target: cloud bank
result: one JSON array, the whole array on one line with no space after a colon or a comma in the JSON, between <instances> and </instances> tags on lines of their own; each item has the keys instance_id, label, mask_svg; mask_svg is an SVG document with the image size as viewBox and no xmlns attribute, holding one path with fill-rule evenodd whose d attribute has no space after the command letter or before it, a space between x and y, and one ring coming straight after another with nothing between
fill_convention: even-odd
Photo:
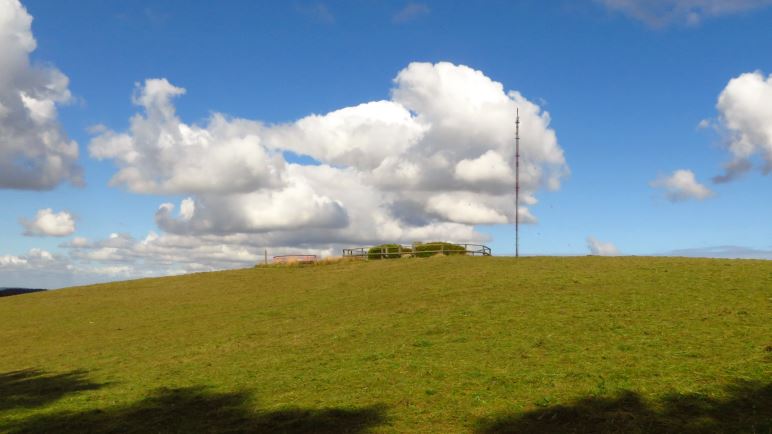
<instances>
[{"instance_id":1,"label":"cloud bank","mask_svg":"<svg viewBox=\"0 0 772 434\"><path fill-rule=\"evenodd\" d=\"M143 194L188 196L180 204L162 203L155 215L157 225L171 237L219 237L223 242L254 247L328 249L334 246L437 239L456 241L483 241L486 237L474 230L474 225L507 223L514 220L513 187L513 146L515 109L521 108L521 190L526 206L535 204L538 189L557 189L569 170L547 113L516 91L506 92L502 84L467 66L445 63L411 63L396 75L389 100L371 101L321 114L313 114L287 124L270 124L215 113L201 125L184 123L176 114L174 102L187 91L163 79L150 79L136 86L133 101L141 111L132 117L127 131L116 132L102 127L88 146L93 157L112 161L118 169L110 184ZM287 153L309 157L320 164L297 164ZM527 208L521 209L523 221L536 221Z\"/></svg>"},{"instance_id":2,"label":"cloud bank","mask_svg":"<svg viewBox=\"0 0 772 434\"><path fill-rule=\"evenodd\" d=\"M82 184L81 170L77 163L79 145L66 137L60 126L57 116L57 107L71 99L67 77L56 68L31 64L29 57L36 47L36 42L31 30L32 18L18 0L0 0L0 81L0 189L48 190L63 182L69 182L76 185Z\"/></svg>"},{"instance_id":3,"label":"cloud bank","mask_svg":"<svg viewBox=\"0 0 772 434\"><path fill-rule=\"evenodd\" d=\"M265 249L270 256L290 253L328 255L339 254L342 247L392 242L443 240L459 242L486 242L487 236L477 231L475 225L511 223L514 219L513 180L514 113L519 106L521 119L521 222L536 222L529 208L537 203L537 191L558 189L569 170L548 113L516 91L506 91L503 85L468 66L440 63L411 63L395 75L390 98L358 104L276 125L215 112L202 123L186 123L176 114L176 103L187 91L163 78L149 79L135 86L132 100L138 109L124 132L98 126L89 145L90 156L112 162L117 168L110 185L140 194L181 197L180 201L160 203L154 218L161 231L139 239L118 232L101 241L76 237L60 244L67 254L43 259L33 254L6 257L0 272L4 277L32 272L61 277L66 275L80 282L183 273L250 266L262 261ZM41 209L36 219L24 222L29 234L59 235L75 231L63 214Z\"/></svg>"},{"instance_id":4,"label":"cloud bank","mask_svg":"<svg viewBox=\"0 0 772 434\"><path fill-rule=\"evenodd\" d=\"M74 285L94 283L126 278L160 275L156 272L157 268L151 269L146 269L113 263L98 263L94 261L84 261L72 256L55 254L43 249L32 248L26 254L16 255L0 255L0 277L5 285L10 286L29 287L34 279L34 286L44 288L57 288ZM168 269L162 274L171 274Z\"/></svg>"},{"instance_id":5,"label":"cloud bank","mask_svg":"<svg viewBox=\"0 0 772 434\"><path fill-rule=\"evenodd\" d=\"M540 189L557 190L569 170L548 113L516 91L506 91L502 84L467 66L442 63L411 63L395 75L389 99L365 102L278 125L216 113L201 123L185 123L177 114L175 104L187 91L163 78L149 79L136 85L131 99L138 109L125 131L115 131L101 125L94 128L88 151L93 158L110 161L117 169L109 184L139 194L183 197L178 203L160 202L154 218L161 231L137 240L126 234L115 234L104 240L71 239L60 246L69 253L56 259L63 269L81 270L79 276L149 276L248 266L260 261L266 248L271 255L293 253L337 255L342 247L380 243L443 240L458 242L486 242L487 236L475 230L475 225L511 223L514 219L513 189L514 117L519 106L521 120L521 222L536 222L529 208L537 202L536 194ZM61 236L73 233L66 216L43 209L36 219L24 222L28 234ZM29 271L29 263L18 257L2 270L6 275L18 267Z\"/></svg>"}]
</instances>

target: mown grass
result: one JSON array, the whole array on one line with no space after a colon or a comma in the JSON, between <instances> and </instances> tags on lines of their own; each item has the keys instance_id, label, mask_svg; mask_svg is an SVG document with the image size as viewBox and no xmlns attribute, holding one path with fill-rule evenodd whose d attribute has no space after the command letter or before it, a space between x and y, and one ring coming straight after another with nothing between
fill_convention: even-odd
<instances>
[{"instance_id":1,"label":"mown grass","mask_svg":"<svg viewBox=\"0 0 772 434\"><path fill-rule=\"evenodd\" d=\"M772 432L772 261L659 258L496 258L447 257L441 258L331 263L325 266L267 267L96 285L0 299L0 432L698 432Z\"/></svg>"}]
</instances>

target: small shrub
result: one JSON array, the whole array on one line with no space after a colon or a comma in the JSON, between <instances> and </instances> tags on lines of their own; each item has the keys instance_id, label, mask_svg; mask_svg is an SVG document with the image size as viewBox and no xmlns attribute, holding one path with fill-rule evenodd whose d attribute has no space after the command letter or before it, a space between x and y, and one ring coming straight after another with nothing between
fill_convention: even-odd
<instances>
[{"instance_id":1,"label":"small shrub","mask_svg":"<svg viewBox=\"0 0 772 434\"><path fill-rule=\"evenodd\" d=\"M415 246L416 257L428 257L439 254L448 255L462 255L466 254L466 250L464 246L446 242L434 241L436 242L423 243Z\"/></svg>"},{"instance_id":2,"label":"small shrub","mask_svg":"<svg viewBox=\"0 0 772 434\"><path fill-rule=\"evenodd\" d=\"M403 254L411 253L413 249L396 244L382 244L382 245L371 247L368 251L368 259L374 260L383 259L396 259L401 258Z\"/></svg>"}]
</instances>

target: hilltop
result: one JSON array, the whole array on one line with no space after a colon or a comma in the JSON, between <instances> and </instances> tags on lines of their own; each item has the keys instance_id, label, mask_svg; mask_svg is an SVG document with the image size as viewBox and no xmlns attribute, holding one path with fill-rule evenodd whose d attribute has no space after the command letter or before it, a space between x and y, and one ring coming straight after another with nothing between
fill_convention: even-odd
<instances>
[{"instance_id":1,"label":"hilltop","mask_svg":"<svg viewBox=\"0 0 772 434\"><path fill-rule=\"evenodd\" d=\"M266 267L92 285L0 299L0 432L500 432L770 432L772 421L772 261L665 258L497 258L447 257L334 263L322 266Z\"/></svg>"}]
</instances>

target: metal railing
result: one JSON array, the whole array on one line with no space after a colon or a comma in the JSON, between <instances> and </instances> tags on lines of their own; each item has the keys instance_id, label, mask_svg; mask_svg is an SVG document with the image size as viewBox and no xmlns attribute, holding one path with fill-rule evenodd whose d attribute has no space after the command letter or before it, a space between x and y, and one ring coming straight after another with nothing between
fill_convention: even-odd
<instances>
[{"instance_id":1,"label":"metal railing","mask_svg":"<svg viewBox=\"0 0 772 434\"><path fill-rule=\"evenodd\" d=\"M476 244L430 243L424 244L403 245L399 244L385 246L345 248L343 250L343 257L349 257L365 259L388 259L418 257L427 257L439 254L446 255L485 256L492 256L492 251L488 246ZM424 247L439 244L438 248L427 251Z\"/></svg>"}]
</instances>

